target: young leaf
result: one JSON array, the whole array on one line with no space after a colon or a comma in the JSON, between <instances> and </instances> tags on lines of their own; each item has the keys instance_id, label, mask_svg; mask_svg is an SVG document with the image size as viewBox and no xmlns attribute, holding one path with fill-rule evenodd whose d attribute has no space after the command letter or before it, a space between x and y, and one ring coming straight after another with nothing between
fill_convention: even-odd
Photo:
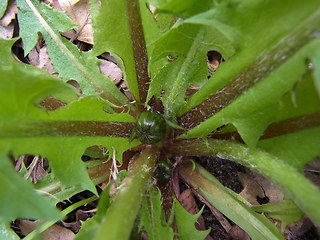
<instances>
[{"instance_id":1,"label":"young leaf","mask_svg":"<svg viewBox=\"0 0 320 240\"><path fill-rule=\"evenodd\" d=\"M80 52L77 47L70 42L60 36L59 32L64 32L76 27L68 17L63 13L55 10L44 4L34 0L18 0L17 3L19 7L18 17L20 25L20 33L25 45L25 53L27 54L34 46L38 39L38 32L41 33L45 41L50 58L57 72L64 81L75 80L78 82L83 93L87 95L92 94L102 94L103 97L115 104L120 105L126 104L128 102L126 98L117 88L110 79L100 73L98 66L98 59L90 52Z\"/></svg>"},{"instance_id":2,"label":"young leaf","mask_svg":"<svg viewBox=\"0 0 320 240\"><path fill-rule=\"evenodd\" d=\"M198 212L197 214L193 215L188 212L181 206L179 202L175 199L174 202L174 210L179 233L179 238L183 240L204 239L209 234L210 230L210 229L204 231L200 231L195 228L195 223L201 214L201 213L203 209Z\"/></svg>"},{"instance_id":3,"label":"young leaf","mask_svg":"<svg viewBox=\"0 0 320 240\"><path fill-rule=\"evenodd\" d=\"M140 216L140 225L146 230L148 235L148 239L153 240L172 240L174 237L173 229L169 226L171 225L165 221L164 210L163 212L162 205L161 194L159 190L152 187L149 190L148 194L143 200L142 205L139 216ZM196 239L198 238L193 238Z\"/></svg>"},{"instance_id":4,"label":"young leaf","mask_svg":"<svg viewBox=\"0 0 320 240\"><path fill-rule=\"evenodd\" d=\"M207 80L208 75L207 62L206 64L208 50L219 50L226 59L233 54L234 50L227 38L221 33L210 26L186 23L183 23L173 28L165 34L154 43L154 49L150 58L150 68L153 81L151 82L147 100L151 99L154 94L159 98L163 89L162 101L165 107L165 114L167 118L172 119L179 113L185 103L185 93L188 87L195 85L202 86ZM167 55L171 55L173 59L168 61L163 66L163 57L167 58Z\"/></svg>"},{"instance_id":5,"label":"young leaf","mask_svg":"<svg viewBox=\"0 0 320 240\"><path fill-rule=\"evenodd\" d=\"M160 154L157 149L152 146L145 149L137 158L132 167L128 173L128 176L115 195L111 204L107 211L97 235L94 240L122 239L124 240L129 239L132 228L141 204L142 196L145 192L150 182L149 181L154 170L156 162Z\"/></svg>"}]
</instances>

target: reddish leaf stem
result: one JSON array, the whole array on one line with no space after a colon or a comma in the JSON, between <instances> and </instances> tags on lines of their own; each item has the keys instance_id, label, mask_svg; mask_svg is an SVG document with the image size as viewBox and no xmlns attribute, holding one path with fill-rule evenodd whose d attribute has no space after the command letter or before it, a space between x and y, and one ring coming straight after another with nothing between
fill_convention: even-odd
<instances>
[{"instance_id":1,"label":"reddish leaf stem","mask_svg":"<svg viewBox=\"0 0 320 240\"><path fill-rule=\"evenodd\" d=\"M148 82L150 82L150 78L148 74L148 59L143 29L140 12L139 1L137 0L127 0L127 7L128 19L130 28L131 38L134 56L136 72L139 90L140 98L140 102L145 102L147 95L148 89L149 87Z\"/></svg>"},{"instance_id":2,"label":"reddish leaf stem","mask_svg":"<svg viewBox=\"0 0 320 240\"><path fill-rule=\"evenodd\" d=\"M131 132L134 127L134 123L124 122L115 122L93 121L55 121L53 122L33 122L26 124L12 123L6 124L1 132L0 136L11 136L9 137L18 136L24 137L35 136L100 136L119 137L123 137L127 138L130 136Z\"/></svg>"}]
</instances>

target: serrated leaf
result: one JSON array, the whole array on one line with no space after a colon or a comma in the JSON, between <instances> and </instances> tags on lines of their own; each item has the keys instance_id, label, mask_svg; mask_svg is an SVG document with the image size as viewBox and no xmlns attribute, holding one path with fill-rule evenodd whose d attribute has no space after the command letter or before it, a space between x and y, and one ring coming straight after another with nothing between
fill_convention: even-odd
<instances>
[{"instance_id":1,"label":"serrated leaf","mask_svg":"<svg viewBox=\"0 0 320 240\"><path fill-rule=\"evenodd\" d=\"M137 100L139 98L139 93L137 83L137 79L134 60L129 24L127 14L126 1L111 0L101 2L101 7L96 17L93 22L94 32L94 51L97 55L107 51L109 52L117 58L117 61L121 68L124 72L124 76L127 83L131 91Z\"/></svg>"},{"instance_id":2,"label":"serrated leaf","mask_svg":"<svg viewBox=\"0 0 320 240\"><path fill-rule=\"evenodd\" d=\"M24 154L34 154L43 156L48 158L56 177L62 182L62 186L79 186L83 189L87 189L95 192L96 190L87 173L81 157L86 148L95 145L103 145L110 151L115 146L117 159L121 161L122 152L135 145L134 141L131 145L126 138L96 136L91 137L81 133L85 128L77 133L67 133L68 129L72 129L75 122L82 124L85 122L96 121L101 122L105 121L124 122L130 123L135 121L133 117L126 113L114 114L107 114L103 109L108 103L98 97L87 97L74 102L63 108L48 112L36 105L46 97L51 95L55 96L56 93L76 96L76 92L72 87L53 77L46 72L10 60L0 66L1 81L0 82L0 102L2 102L0 109L0 151L4 153L11 151L15 157ZM2 40L7 50L1 50L8 59L11 59L9 46L14 42Z\"/></svg>"},{"instance_id":3,"label":"serrated leaf","mask_svg":"<svg viewBox=\"0 0 320 240\"><path fill-rule=\"evenodd\" d=\"M280 203L272 204L265 204L256 206L252 206L252 209L258 212L263 212L266 216L276 220L280 220L281 222L281 231L283 232L285 228L287 225L298 221L302 218L303 214L299 208L295 205L293 201L289 200L285 200Z\"/></svg>"},{"instance_id":4,"label":"serrated leaf","mask_svg":"<svg viewBox=\"0 0 320 240\"><path fill-rule=\"evenodd\" d=\"M19 9L18 16L21 36L24 42L26 55L34 46L38 39L38 33L41 33L45 41L50 58L56 71L64 81L75 80L78 82L83 93L87 95L92 94L103 94L107 99L115 104L125 104L128 102L126 98L117 88L109 78L101 74L98 67L98 59L90 52L80 52L78 48L70 42L60 36L59 32L64 32L76 27L68 17L63 12L59 12L44 4L34 0L18 0L17 2Z\"/></svg>"},{"instance_id":5,"label":"serrated leaf","mask_svg":"<svg viewBox=\"0 0 320 240\"><path fill-rule=\"evenodd\" d=\"M257 84L236 99L230 104L209 119L188 132L184 137L196 137L205 136L219 127L226 124L233 124L237 129L244 141L250 146L254 146L268 125L277 120L277 114L280 114L280 110L277 111L281 97L287 92L294 88L294 86L304 75L307 71L305 60L309 54L319 48L319 41L315 40L303 48L285 62L279 67ZM201 96L201 93L207 92L210 88L208 84L215 85L215 91L222 86L220 80L224 81L228 79L227 75L234 71L232 70L226 73L224 69L230 63L238 71L237 65L243 65L237 62L239 57L243 57L250 52L255 50L250 48L241 50L236 56L220 66L214 76L214 81L209 82L203 87L203 91L201 90L190 99L189 104L196 98ZM288 13L288 18L296 19L296 16ZM314 14L318 16L319 12ZM273 38L271 43L274 43ZM309 104L315 104L313 102Z\"/></svg>"},{"instance_id":6,"label":"serrated leaf","mask_svg":"<svg viewBox=\"0 0 320 240\"><path fill-rule=\"evenodd\" d=\"M179 239L184 240L204 239L209 233L210 229L204 231L200 231L195 228L195 224L197 220L201 214L203 207L197 214L193 215L191 214L184 209L176 199L174 201L174 210L179 233Z\"/></svg>"},{"instance_id":7,"label":"serrated leaf","mask_svg":"<svg viewBox=\"0 0 320 240\"><path fill-rule=\"evenodd\" d=\"M146 230L148 235L148 239L153 240L172 240L174 236L173 229L171 228L169 223L165 221L164 212L162 206L161 194L159 190L152 187L149 190L149 194L143 199L142 206L140 212L140 224Z\"/></svg>"},{"instance_id":8,"label":"serrated leaf","mask_svg":"<svg viewBox=\"0 0 320 240\"><path fill-rule=\"evenodd\" d=\"M0 192L1 196L0 200L1 208L1 222L7 222L13 220L17 218L38 218L50 220L51 219L59 218L61 217L60 213L56 210L54 205L49 204L49 202L38 195L33 189L32 185L19 176L14 170L13 166L10 165L8 157L2 153L0 155ZM22 201L25 204L21 204Z\"/></svg>"},{"instance_id":9,"label":"serrated leaf","mask_svg":"<svg viewBox=\"0 0 320 240\"><path fill-rule=\"evenodd\" d=\"M229 41L225 37L210 26L208 26L187 23L176 26L162 36L154 44L154 48L150 60L150 69L153 80L150 85L147 101L154 95L159 97L163 89L162 101L165 107L165 114L167 118L172 119L178 114L185 102L185 93L188 87L193 85L202 86L207 80L208 75L207 62L206 64L208 50L219 50L223 54L225 58L229 57L233 54L234 50ZM167 63L163 64L163 57L165 57L170 54L174 60L167 60Z\"/></svg>"}]
</instances>

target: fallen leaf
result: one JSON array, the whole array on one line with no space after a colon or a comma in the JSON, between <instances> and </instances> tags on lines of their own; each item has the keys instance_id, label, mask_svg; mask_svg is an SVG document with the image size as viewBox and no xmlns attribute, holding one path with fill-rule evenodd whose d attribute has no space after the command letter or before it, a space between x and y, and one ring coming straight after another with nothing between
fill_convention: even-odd
<instances>
[{"instance_id":1,"label":"fallen leaf","mask_svg":"<svg viewBox=\"0 0 320 240\"><path fill-rule=\"evenodd\" d=\"M193 215L199 212L199 209L192 194L192 193L191 189L188 189L183 192L182 192L178 198L178 199L180 203L186 211L187 210L190 214L194 214ZM205 225L204 220L202 216L201 215L198 219L197 223L195 224L197 229L200 230L205 230Z\"/></svg>"},{"instance_id":2,"label":"fallen leaf","mask_svg":"<svg viewBox=\"0 0 320 240\"><path fill-rule=\"evenodd\" d=\"M93 39L92 22L90 18L90 7L89 0L81 0L77 1L71 0L59 0L59 2L61 9L65 11L68 16L72 19L75 24L79 25L79 28L74 29L68 32L62 34L62 35L71 39L71 41L77 40L85 42L91 44L93 44Z\"/></svg>"},{"instance_id":3,"label":"fallen leaf","mask_svg":"<svg viewBox=\"0 0 320 240\"><path fill-rule=\"evenodd\" d=\"M72 240L75 238L75 234L70 230L64 227L55 224L48 228L42 235L44 240ZM23 235L27 235L31 232L36 229L36 227L40 224L40 220L35 221L25 220L19 220L18 224L21 230Z\"/></svg>"},{"instance_id":4,"label":"fallen leaf","mask_svg":"<svg viewBox=\"0 0 320 240\"><path fill-rule=\"evenodd\" d=\"M99 64L99 68L102 74L106 75L112 80L113 80L116 85L121 81L122 77L122 72L120 68L114 63L110 61L102 60Z\"/></svg>"},{"instance_id":5,"label":"fallen leaf","mask_svg":"<svg viewBox=\"0 0 320 240\"><path fill-rule=\"evenodd\" d=\"M283 190L278 187L278 186L261 175L257 173L251 171L247 169L247 173L244 173L238 172L239 178L244 188L240 193L239 195L246 199L249 202L253 205L257 205L261 204L257 201L257 197L259 198L263 198L267 197L269 203L278 203L282 202L284 194Z\"/></svg>"},{"instance_id":6,"label":"fallen leaf","mask_svg":"<svg viewBox=\"0 0 320 240\"><path fill-rule=\"evenodd\" d=\"M6 27L4 26L8 26L12 21L12 20L16 18L16 15L18 11L17 4L15 2L11 1L8 6L6 10L4 15L3 16L0 20L0 25Z\"/></svg>"}]
</instances>

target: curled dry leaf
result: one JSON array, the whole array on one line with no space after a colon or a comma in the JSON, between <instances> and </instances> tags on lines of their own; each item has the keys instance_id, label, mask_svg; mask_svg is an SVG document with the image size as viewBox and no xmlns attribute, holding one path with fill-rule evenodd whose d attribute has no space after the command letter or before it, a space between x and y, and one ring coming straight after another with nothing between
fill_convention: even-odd
<instances>
[{"instance_id":1,"label":"curled dry leaf","mask_svg":"<svg viewBox=\"0 0 320 240\"><path fill-rule=\"evenodd\" d=\"M62 35L71 39L71 41L77 40L85 42L91 44L93 44L92 22L90 18L90 7L89 0L77 0L79 1L71 0L58 0L60 6L63 11L65 11L68 16L72 19L75 24L79 25L79 28L74 29L68 32L62 34Z\"/></svg>"},{"instance_id":2,"label":"curled dry leaf","mask_svg":"<svg viewBox=\"0 0 320 240\"><path fill-rule=\"evenodd\" d=\"M54 68L49 57L49 55L47 51L47 47L45 45L39 49L38 43L37 46L32 49L28 55L29 60L32 65L42 69L46 70L51 74L55 73L54 72Z\"/></svg>"},{"instance_id":3,"label":"curled dry leaf","mask_svg":"<svg viewBox=\"0 0 320 240\"><path fill-rule=\"evenodd\" d=\"M43 233L43 239L46 240L55 240L59 239L68 240L73 240L74 238L74 233L70 230L64 227L54 224ZM21 230L23 235L27 235L31 232L36 229L36 227L40 224L40 220L35 221L23 220L19 220L18 224Z\"/></svg>"},{"instance_id":4,"label":"curled dry leaf","mask_svg":"<svg viewBox=\"0 0 320 240\"><path fill-rule=\"evenodd\" d=\"M14 20L16 15L18 11L17 5L16 3L11 1L5 13L1 19L0 20L0 38L9 39L10 39L13 37L14 29L14 24L13 20Z\"/></svg>"},{"instance_id":5,"label":"curled dry leaf","mask_svg":"<svg viewBox=\"0 0 320 240\"><path fill-rule=\"evenodd\" d=\"M268 197L269 201L269 203L278 203L282 202L284 193L277 185L265 178L261 175L253 172L247 169L247 173L244 173L238 172L239 178L244 188L239 195L246 199L249 202L253 205L259 205L259 202L257 201L257 197L264 198L264 197Z\"/></svg>"},{"instance_id":6,"label":"curled dry leaf","mask_svg":"<svg viewBox=\"0 0 320 240\"><path fill-rule=\"evenodd\" d=\"M122 77L122 73L120 68L114 63L109 61L103 60L99 63L99 68L102 74L106 75L112 80L113 80L116 85L121 81Z\"/></svg>"},{"instance_id":7,"label":"curled dry leaf","mask_svg":"<svg viewBox=\"0 0 320 240\"><path fill-rule=\"evenodd\" d=\"M18 11L17 4L15 2L11 1L7 8L6 12L0 20L0 25L6 27L4 26L8 26L15 18Z\"/></svg>"},{"instance_id":8,"label":"curled dry leaf","mask_svg":"<svg viewBox=\"0 0 320 240\"><path fill-rule=\"evenodd\" d=\"M182 192L178 198L178 199L180 203L184 208L186 210L191 214L193 214L193 215L199 212L199 209L192 194L192 193L191 189L188 189L183 192ZM201 215L198 219L197 223L195 224L197 229L200 230L205 230L205 225L204 220L202 216Z\"/></svg>"}]
</instances>

